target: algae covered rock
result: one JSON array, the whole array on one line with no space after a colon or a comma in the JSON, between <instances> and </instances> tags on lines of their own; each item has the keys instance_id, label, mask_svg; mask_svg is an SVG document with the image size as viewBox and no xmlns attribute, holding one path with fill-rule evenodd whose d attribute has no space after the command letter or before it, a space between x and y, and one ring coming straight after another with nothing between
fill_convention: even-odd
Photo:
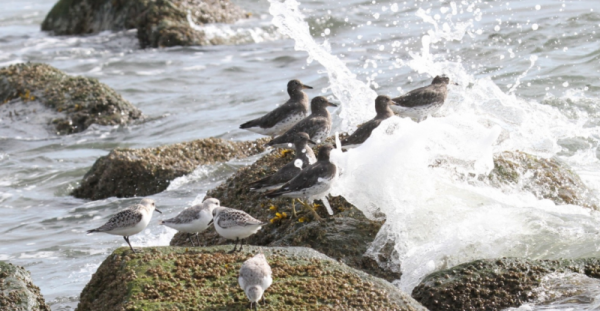
<instances>
[{"instance_id":1,"label":"algae covered rock","mask_svg":"<svg viewBox=\"0 0 600 311\"><path fill-rule=\"evenodd\" d=\"M0 310L23 311L50 311L49 306L45 302L39 288L32 283L29 272L22 267L16 266L6 262L0 261Z\"/></svg>"},{"instance_id":2,"label":"algae covered rock","mask_svg":"<svg viewBox=\"0 0 600 311\"><path fill-rule=\"evenodd\" d=\"M126 248L118 248L103 262L81 294L78 310L248 310L248 300L237 282L239 270L243 262L259 250L256 246L234 254L227 254L231 246L218 246L206 248L156 247L144 249L142 253L133 254ZM387 282L348 267L311 249L303 248L262 248L273 272L273 284L265 293L266 304L260 303L261 310L427 310Z\"/></svg>"},{"instance_id":3,"label":"algae covered rock","mask_svg":"<svg viewBox=\"0 0 600 311\"><path fill-rule=\"evenodd\" d=\"M197 166L227 161L236 158L243 158L263 152L266 139L261 139L254 141L235 142L216 138L209 138L159 147L136 149L115 149L105 156L99 158L85 175L78 188L71 193L76 197L96 200L111 197L123 197L146 196L164 191L173 179L191 173Z\"/></svg>"},{"instance_id":4,"label":"algae covered rock","mask_svg":"<svg viewBox=\"0 0 600 311\"><path fill-rule=\"evenodd\" d=\"M494 168L488 177L492 185L501 187L503 184L516 185L519 189L531 192L537 197L541 199L550 199L559 205L564 204L573 204L597 209L598 203L597 199L582 181L578 175L572 171L564 164L555 159L546 159L522 152L516 151L511 152L503 152L494 156Z\"/></svg>"},{"instance_id":5,"label":"algae covered rock","mask_svg":"<svg viewBox=\"0 0 600 311\"><path fill-rule=\"evenodd\" d=\"M110 88L96 79L83 77L72 77L53 67L46 64L30 63L22 63L0 68L0 105L21 103L25 104L35 101L39 102L57 112L61 115L50 121L56 132L60 134L69 134L84 131L92 124L107 125L118 125L127 124L142 118L142 113L135 107Z\"/></svg>"},{"instance_id":6,"label":"algae covered rock","mask_svg":"<svg viewBox=\"0 0 600 311\"><path fill-rule=\"evenodd\" d=\"M96 33L107 30L116 31L131 29L138 29L138 39L141 47L157 47L222 44L207 36L204 31L197 31L192 28L188 20L188 13L192 21L196 24L202 25L210 23L231 23L246 17L245 13L237 6L228 0L128 0L59 0L48 14L42 24L42 30L51 31L57 35L76 35Z\"/></svg>"},{"instance_id":7,"label":"algae covered rock","mask_svg":"<svg viewBox=\"0 0 600 311\"><path fill-rule=\"evenodd\" d=\"M391 281L399 278L400 274L381 269L373 259L364 255L382 225L382 221L373 221L368 219L358 210L341 197L330 198L329 202L334 212L334 216L329 216L324 206L317 207L317 211L322 220L317 222L312 212L302 210L300 203L295 203L298 214L297 218L292 219L291 200L282 198L272 199L265 198L264 193L249 191L248 183L272 174L285 164L293 160L293 154L289 153L282 157L278 152L273 152L264 156L251 165L243 168L218 187L208 192L207 197L219 198L221 205L246 211L256 218L270 223L248 239L248 243L252 245L287 246L301 246L310 247L331 257L341 261L350 266ZM219 237L212 227L200 235L201 240L208 244L232 243ZM189 234L177 233L171 241L171 245L190 245Z\"/></svg>"},{"instance_id":8,"label":"algae covered rock","mask_svg":"<svg viewBox=\"0 0 600 311\"><path fill-rule=\"evenodd\" d=\"M570 272L581 273L594 278L600 278L600 259L596 258L572 260L531 260L520 258L504 258L495 260L479 260L459 265L449 269L436 272L426 277L412 292L412 296L431 311L478 310L496 311L511 307L517 307L526 302L530 302L537 298L538 292L534 290L540 283L543 277L553 272Z\"/></svg>"}]
</instances>

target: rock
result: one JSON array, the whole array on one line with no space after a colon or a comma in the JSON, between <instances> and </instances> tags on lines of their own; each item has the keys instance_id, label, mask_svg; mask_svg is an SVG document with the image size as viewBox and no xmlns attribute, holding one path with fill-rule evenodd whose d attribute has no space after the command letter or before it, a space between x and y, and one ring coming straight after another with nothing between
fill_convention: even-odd
<instances>
[{"instance_id":1,"label":"rock","mask_svg":"<svg viewBox=\"0 0 600 311\"><path fill-rule=\"evenodd\" d=\"M598 200L591 192L576 173L571 170L565 165L554 158L546 159L518 151L510 152L506 151L494 156L494 168L488 177L491 184L500 187L507 184L516 187L521 190L532 192L537 197L541 199L549 199L553 201L558 205L571 204L583 206L598 209Z\"/></svg>"},{"instance_id":2,"label":"rock","mask_svg":"<svg viewBox=\"0 0 600 311\"><path fill-rule=\"evenodd\" d=\"M46 304L44 299L40 292L39 288L33 284L29 272L22 267L16 266L6 262L0 261L0 310L23 311L50 311L50 307Z\"/></svg>"},{"instance_id":3,"label":"rock","mask_svg":"<svg viewBox=\"0 0 600 311\"><path fill-rule=\"evenodd\" d=\"M187 17L189 11L194 23L200 25L211 23L232 23L248 16L239 7L227 0L129 0L59 0L48 14L42 24L42 30L51 31L57 35L76 35L96 33L107 30L117 31L137 28L138 39L141 47L159 47L222 44L201 31L195 30L191 27Z\"/></svg>"},{"instance_id":4,"label":"rock","mask_svg":"<svg viewBox=\"0 0 600 311\"><path fill-rule=\"evenodd\" d=\"M130 197L151 195L165 190L173 179L190 173L200 165L204 165L227 161L236 158L243 158L260 153L264 150L265 138L254 141L237 142L214 138L210 138L152 148L134 149L115 149L105 156L99 158L85 175L79 186L72 193L75 197L96 200L111 197Z\"/></svg>"},{"instance_id":5,"label":"rock","mask_svg":"<svg viewBox=\"0 0 600 311\"><path fill-rule=\"evenodd\" d=\"M312 220L314 216L309 212L301 212L298 219L291 219L291 199L267 199L263 193L249 191L249 183L273 173L294 158L291 152L282 157L277 151L266 155L250 166L243 168L218 187L208 192L206 196L221 199L221 205L246 211L258 219L272 222L247 240L252 245L285 246L303 246L310 247L350 266L390 281L400 278L400 274L389 270L381 269L373 259L364 255L382 225L381 221L370 221L357 209L351 205L341 197L330 198L329 202L334 212L334 216L329 216L324 207L318 207L318 213L324 219L320 222ZM200 235L201 240L210 245L215 244L232 243L219 237L212 226L210 229ZM171 245L191 245L189 241L190 235L177 233L171 241ZM301 211L301 205L297 203L296 211ZM278 212L282 217L277 216Z\"/></svg>"},{"instance_id":6,"label":"rock","mask_svg":"<svg viewBox=\"0 0 600 311\"><path fill-rule=\"evenodd\" d=\"M538 292L534 290L540 283L543 276L555 272L572 272L585 274L590 277L600 278L600 259L596 258L571 260L532 260L520 258L503 258L499 259L479 260L457 266L450 269L436 272L426 277L412 292L412 297L421 303L431 311L453 310L479 310L494 311L512 307L517 307L526 302L530 302L537 298Z\"/></svg>"},{"instance_id":7,"label":"rock","mask_svg":"<svg viewBox=\"0 0 600 311\"><path fill-rule=\"evenodd\" d=\"M135 107L110 88L96 79L83 77L72 77L55 68L45 64L31 63L22 63L0 68L0 105L13 104L15 100L24 103L37 101L61 114L61 116L53 119L51 123L59 134L69 134L85 131L91 124L108 125L118 125L127 124L142 118L142 113Z\"/></svg>"},{"instance_id":8,"label":"rock","mask_svg":"<svg viewBox=\"0 0 600 311\"><path fill-rule=\"evenodd\" d=\"M256 246L239 253L228 255L229 245L205 248L157 247L145 248L142 253L133 254L128 248L118 248L103 262L81 293L78 310L247 310L248 301L237 280L239 270L243 262L259 250ZM273 271L273 284L265 293L266 304L261 303L260 310L341 310L426 310L411 298L387 282L348 267L311 249L303 248L262 248Z\"/></svg>"}]
</instances>

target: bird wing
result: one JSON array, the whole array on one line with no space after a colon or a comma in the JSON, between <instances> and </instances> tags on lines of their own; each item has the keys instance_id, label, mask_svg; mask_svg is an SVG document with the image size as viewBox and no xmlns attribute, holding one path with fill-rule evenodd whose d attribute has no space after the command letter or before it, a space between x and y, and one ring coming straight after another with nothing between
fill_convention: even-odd
<instances>
[{"instance_id":1,"label":"bird wing","mask_svg":"<svg viewBox=\"0 0 600 311\"><path fill-rule=\"evenodd\" d=\"M352 145L361 144L367 140L370 136L373 130L378 127L382 120L376 119L372 119L361 126L351 135L345 139L340 143L343 145Z\"/></svg>"},{"instance_id":2,"label":"bird wing","mask_svg":"<svg viewBox=\"0 0 600 311\"><path fill-rule=\"evenodd\" d=\"M333 178L336 172L336 167L334 164L327 162L318 162L303 170L301 173L278 189L268 193L267 196L272 197L276 197L286 193L299 191L311 187L316 184L320 178L329 179Z\"/></svg>"},{"instance_id":3,"label":"bird wing","mask_svg":"<svg viewBox=\"0 0 600 311\"><path fill-rule=\"evenodd\" d=\"M229 228L237 226L243 226L260 225L264 223L243 212L239 211L227 211L226 213L218 216L217 223L221 228Z\"/></svg>"},{"instance_id":4,"label":"bird wing","mask_svg":"<svg viewBox=\"0 0 600 311\"><path fill-rule=\"evenodd\" d=\"M444 102L445 98L444 92L440 92L431 86L427 86L425 87L419 88L409 92L402 96L392 99L396 105L409 108L426 105L436 102Z\"/></svg>"},{"instance_id":5,"label":"bird wing","mask_svg":"<svg viewBox=\"0 0 600 311\"><path fill-rule=\"evenodd\" d=\"M164 220L163 223L181 224L190 222L198 218L198 213L200 212L200 208L197 206L192 206L192 207L185 209L181 212L175 217L170 219Z\"/></svg>"},{"instance_id":6,"label":"bird wing","mask_svg":"<svg viewBox=\"0 0 600 311\"><path fill-rule=\"evenodd\" d=\"M140 222L142 218L142 214L131 209L127 209L120 212L112 216L107 223L94 230L98 232L103 232L110 231L116 228L120 227L124 227L133 226Z\"/></svg>"},{"instance_id":7,"label":"bird wing","mask_svg":"<svg viewBox=\"0 0 600 311\"><path fill-rule=\"evenodd\" d=\"M266 146L269 146L287 143L291 143L293 139L293 134L300 132L304 132L308 134L311 138L317 134L318 130L326 126L327 122L325 117L311 115L296 124L286 132L270 141Z\"/></svg>"}]
</instances>

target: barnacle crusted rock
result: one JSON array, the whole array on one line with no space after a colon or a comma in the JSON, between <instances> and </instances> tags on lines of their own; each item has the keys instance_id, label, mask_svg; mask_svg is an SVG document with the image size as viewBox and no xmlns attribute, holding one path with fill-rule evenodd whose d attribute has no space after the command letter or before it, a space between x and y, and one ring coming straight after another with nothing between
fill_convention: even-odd
<instances>
[{"instance_id":1,"label":"barnacle crusted rock","mask_svg":"<svg viewBox=\"0 0 600 311\"><path fill-rule=\"evenodd\" d=\"M0 261L0 310L23 311L50 311L49 307L46 303L37 286L33 284L29 272L22 267L16 266L6 262Z\"/></svg>"}]
</instances>

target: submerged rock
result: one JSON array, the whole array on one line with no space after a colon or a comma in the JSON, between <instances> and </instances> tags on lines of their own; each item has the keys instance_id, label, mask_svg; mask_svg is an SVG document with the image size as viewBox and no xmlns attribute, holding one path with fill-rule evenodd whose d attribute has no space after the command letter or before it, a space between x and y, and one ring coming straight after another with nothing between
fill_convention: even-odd
<instances>
[{"instance_id":1,"label":"submerged rock","mask_svg":"<svg viewBox=\"0 0 600 311\"><path fill-rule=\"evenodd\" d=\"M200 165L210 164L227 161L236 158L244 158L264 151L263 145L268 140L262 139L242 142L230 141L217 138L209 138L159 147L136 149L114 149L106 156L100 157L83 177L79 187L74 190L72 194L76 197L96 200L111 197L123 197L146 196L164 191L173 179L190 173Z\"/></svg>"},{"instance_id":2,"label":"submerged rock","mask_svg":"<svg viewBox=\"0 0 600 311\"><path fill-rule=\"evenodd\" d=\"M257 252L258 248L252 247L240 253L226 254L230 247L219 246L206 248L183 248L159 247L145 248L142 253L132 254L128 248L118 248L102 263L82 292L77 310L247 310L248 300L237 282L239 270L243 262ZM311 249L303 248L262 248L273 272L273 283L265 293L266 304L260 303L260 310L409 310L426 310L409 296L385 281L353 269Z\"/></svg>"},{"instance_id":3,"label":"submerged rock","mask_svg":"<svg viewBox=\"0 0 600 311\"><path fill-rule=\"evenodd\" d=\"M494 168L488 177L491 184L500 187L507 184L532 193L540 199L549 199L553 201L558 205L569 204L578 205L598 209L598 200L591 192L576 173L571 170L565 165L554 158L546 159L518 151L511 152L503 152L494 156Z\"/></svg>"},{"instance_id":4,"label":"submerged rock","mask_svg":"<svg viewBox=\"0 0 600 311\"><path fill-rule=\"evenodd\" d=\"M53 67L46 64L30 63L22 63L0 68L0 105L37 102L60 113L50 121L56 132L60 134L69 134L84 131L92 124L105 125L116 125L127 124L142 117L142 113L135 107L110 88L96 79L83 77L72 77Z\"/></svg>"},{"instance_id":5,"label":"submerged rock","mask_svg":"<svg viewBox=\"0 0 600 311\"><path fill-rule=\"evenodd\" d=\"M40 289L32 283L30 273L22 267L16 266L6 262L0 261L0 310L23 311L51 311L40 292Z\"/></svg>"},{"instance_id":6,"label":"submerged rock","mask_svg":"<svg viewBox=\"0 0 600 311\"><path fill-rule=\"evenodd\" d=\"M330 198L329 202L334 212L334 216L329 216L323 206L317 208L318 213L324 220L315 222L313 213L306 211L302 211L300 203L296 203L296 208L299 213L298 218L292 220L291 199L267 199L263 193L250 191L248 185L251 182L272 174L285 164L293 160L294 156L291 152L282 157L278 152L273 152L264 156L253 164L240 170L217 188L208 192L207 197L218 198L223 206L244 210L256 218L270 223L248 239L248 243L252 245L285 246L303 246L310 247L331 257L341 261L350 266L367 272L390 281L399 278L400 274L387 270L381 269L373 259L364 255L382 225L382 221L373 221L368 219L357 209L341 197ZM212 227L200 235L201 240L210 245L217 244L232 243L219 237ZM171 245L190 246L189 234L177 233L171 241Z\"/></svg>"},{"instance_id":7,"label":"submerged rock","mask_svg":"<svg viewBox=\"0 0 600 311\"><path fill-rule=\"evenodd\" d=\"M107 30L116 31L131 29L137 29L139 42L141 47L157 47L222 44L210 38L204 31L193 30L188 20L188 11L192 20L195 24L202 25L212 23L232 23L247 16L239 7L227 0L210 0L206 1L196 0L132 0L128 1L118 0L59 0L48 14L42 24L42 30L51 31L57 35L76 35L96 33Z\"/></svg>"},{"instance_id":8,"label":"submerged rock","mask_svg":"<svg viewBox=\"0 0 600 311\"><path fill-rule=\"evenodd\" d=\"M453 267L453 268L433 273L425 278L412 292L412 297L421 303L431 311L478 310L496 311L511 307L517 307L526 302L530 302L536 299L539 292L534 290L541 282L543 277L553 272L570 272L581 273L594 278L600 278L600 259L596 258L572 260L531 260L520 258L503 258L495 260L479 260Z\"/></svg>"}]
</instances>

